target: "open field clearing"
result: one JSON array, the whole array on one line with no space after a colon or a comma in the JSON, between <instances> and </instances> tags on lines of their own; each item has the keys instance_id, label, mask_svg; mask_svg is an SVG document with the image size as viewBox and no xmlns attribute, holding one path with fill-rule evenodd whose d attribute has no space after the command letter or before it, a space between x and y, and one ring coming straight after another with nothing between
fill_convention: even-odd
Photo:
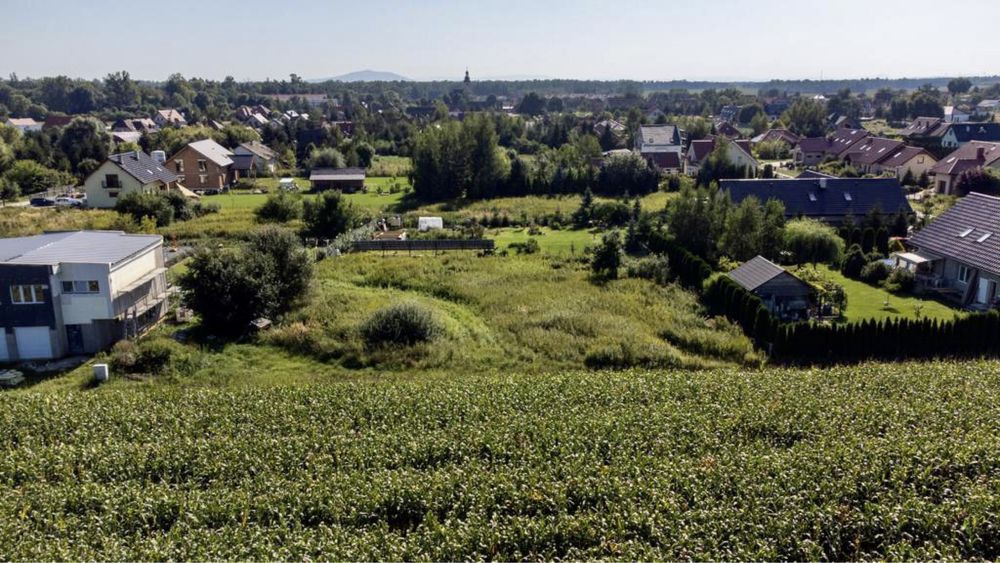
<instances>
[{"instance_id":1,"label":"open field clearing","mask_svg":"<svg viewBox=\"0 0 1000 563\"><path fill-rule=\"evenodd\" d=\"M0 431L5 437L0 458L0 546L8 559L437 559L884 559L992 559L1000 555L995 523L1000 504L1000 364L973 362L859 366L821 370L645 371L482 376L460 369L445 378L392 378L300 386L162 387L119 381L89 392L40 393L37 388L0 394Z\"/></svg>"}]
</instances>

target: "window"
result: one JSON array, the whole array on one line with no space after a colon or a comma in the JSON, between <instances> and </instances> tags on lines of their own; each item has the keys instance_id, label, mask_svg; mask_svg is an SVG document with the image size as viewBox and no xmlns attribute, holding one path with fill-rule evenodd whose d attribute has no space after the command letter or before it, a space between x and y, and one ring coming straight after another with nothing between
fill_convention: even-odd
<instances>
[{"instance_id":1,"label":"window","mask_svg":"<svg viewBox=\"0 0 1000 563\"><path fill-rule=\"evenodd\" d=\"M115 191L111 191L113 192L109 192L108 195L111 198L117 198L119 194L119 192Z\"/></svg>"},{"instance_id":2,"label":"window","mask_svg":"<svg viewBox=\"0 0 1000 563\"><path fill-rule=\"evenodd\" d=\"M967 237L968 235L972 233L974 229L970 227L962 231L958 236L961 238Z\"/></svg>"},{"instance_id":3,"label":"window","mask_svg":"<svg viewBox=\"0 0 1000 563\"><path fill-rule=\"evenodd\" d=\"M177 182L179 183L183 183L185 180L185 176L183 175L178 175L177 178Z\"/></svg>"},{"instance_id":4,"label":"window","mask_svg":"<svg viewBox=\"0 0 1000 563\"><path fill-rule=\"evenodd\" d=\"M87 280L83 281L62 281L62 291L65 293L77 294L100 293L100 283L96 280Z\"/></svg>"},{"instance_id":5,"label":"window","mask_svg":"<svg viewBox=\"0 0 1000 563\"><path fill-rule=\"evenodd\" d=\"M977 243L982 243L989 239L991 237L992 233L985 233L977 239Z\"/></svg>"},{"instance_id":6,"label":"window","mask_svg":"<svg viewBox=\"0 0 1000 563\"><path fill-rule=\"evenodd\" d=\"M119 180L118 174L107 174L105 178L105 188L120 188L121 186Z\"/></svg>"},{"instance_id":7,"label":"window","mask_svg":"<svg viewBox=\"0 0 1000 563\"><path fill-rule=\"evenodd\" d=\"M918 164L923 164L924 162L924 158L926 158L922 155L919 155L917 161Z\"/></svg>"},{"instance_id":8,"label":"window","mask_svg":"<svg viewBox=\"0 0 1000 563\"><path fill-rule=\"evenodd\" d=\"M809 199L811 202L815 202L817 201L817 197L815 193L814 192L810 192L808 195Z\"/></svg>"},{"instance_id":9,"label":"window","mask_svg":"<svg viewBox=\"0 0 1000 563\"><path fill-rule=\"evenodd\" d=\"M958 270L958 281L966 285L971 277L971 269L963 265L959 265Z\"/></svg>"},{"instance_id":10,"label":"window","mask_svg":"<svg viewBox=\"0 0 1000 563\"><path fill-rule=\"evenodd\" d=\"M203 172L207 171L207 165L205 160L199 158L198 163L198 168L199 172Z\"/></svg>"},{"instance_id":11,"label":"window","mask_svg":"<svg viewBox=\"0 0 1000 563\"><path fill-rule=\"evenodd\" d=\"M184 171L184 162L182 159L178 159L174 161L176 172L181 173L185 172Z\"/></svg>"},{"instance_id":12,"label":"window","mask_svg":"<svg viewBox=\"0 0 1000 563\"><path fill-rule=\"evenodd\" d=\"M38 304L45 303L45 295L46 285L13 285L10 289L11 300L13 304Z\"/></svg>"},{"instance_id":13,"label":"window","mask_svg":"<svg viewBox=\"0 0 1000 563\"><path fill-rule=\"evenodd\" d=\"M846 201L852 201L853 199L851 194L847 192L844 192L843 196Z\"/></svg>"},{"instance_id":14,"label":"window","mask_svg":"<svg viewBox=\"0 0 1000 563\"><path fill-rule=\"evenodd\" d=\"M202 185L206 184L208 180L208 176L206 174L203 174L199 175L199 183Z\"/></svg>"}]
</instances>

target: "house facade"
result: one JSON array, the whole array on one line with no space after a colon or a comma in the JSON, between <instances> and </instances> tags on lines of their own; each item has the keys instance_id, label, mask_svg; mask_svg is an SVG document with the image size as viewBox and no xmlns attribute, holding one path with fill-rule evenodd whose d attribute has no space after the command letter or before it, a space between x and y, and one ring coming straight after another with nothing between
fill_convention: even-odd
<instances>
[{"instance_id":1,"label":"house facade","mask_svg":"<svg viewBox=\"0 0 1000 563\"><path fill-rule=\"evenodd\" d=\"M981 168L988 168L1000 170L1000 143L973 141L965 144L940 160L930 169L929 173L933 178L934 185L938 193L947 194L955 193L959 179L964 172Z\"/></svg>"},{"instance_id":2,"label":"house facade","mask_svg":"<svg viewBox=\"0 0 1000 563\"><path fill-rule=\"evenodd\" d=\"M176 176L179 183L192 190L223 189L228 187L239 178L239 174L233 168L232 152L210 139L190 143L166 160L166 165Z\"/></svg>"},{"instance_id":3,"label":"house facade","mask_svg":"<svg viewBox=\"0 0 1000 563\"><path fill-rule=\"evenodd\" d=\"M896 267L908 269L915 274L918 291L935 293L960 305L979 310L995 308L998 303L1000 280L1000 231L997 219L1000 215L1000 198L972 192L911 237L910 243L915 249L894 255Z\"/></svg>"},{"instance_id":4,"label":"house facade","mask_svg":"<svg viewBox=\"0 0 1000 563\"><path fill-rule=\"evenodd\" d=\"M881 172L892 172L901 181L909 175L916 181L920 179L924 174L929 174L931 169L938 163L937 159L925 149L920 147L904 146L880 163Z\"/></svg>"},{"instance_id":5,"label":"house facade","mask_svg":"<svg viewBox=\"0 0 1000 563\"><path fill-rule=\"evenodd\" d=\"M829 148L830 143L828 139L824 137L816 137L814 138L805 138L799 139L792 151L793 160L796 166L802 167L818 165L823 161Z\"/></svg>"},{"instance_id":6,"label":"house facade","mask_svg":"<svg viewBox=\"0 0 1000 563\"><path fill-rule=\"evenodd\" d=\"M87 206L95 208L113 208L122 197L129 193L152 193L168 191L176 186L177 177L149 155L140 151L110 155L101 166L87 177L84 183L84 189L87 195Z\"/></svg>"},{"instance_id":7,"label":"house facade","mask_svg":"<svg viewBox=\"0 0 1000 563\"><path fill-rule=\"evenodd\" d=\"M153 118L153 120L157 126L162 127L170 126L179 127L183 127L187 125L186 119L177 109L162 109L157 111Z\"/></svg>"},{"instance_id":8,"label":"house facade","mask_svg":"<svg viewBox=\"0 0 1000 563\"><path fill-rule=\"evenodd\" d=\"M69 355L90 354L106 348L119 340L140 334L161 319L167 308L167 287L161 237L157 235L129 235L121 232L99 231L77 231L56 233L0 240L0 363L53 359Z\"/></svg>"},{"instance_id":9,"label":"house facade","mask_svg":"<svg viewBox=\"0 0 1000 563\"><path fill-rule=\"evenodd\" d=\"M770 312L783 321L807 320L816 291L812 286L761 256L757 256L727 274L731 279L748 291L759 297Z\"/></svg>"},{"instance_id":10,"label":"house facade","mask_svg":"<svg viewBox=\"0 0 1000 563\"><path fill-rule=\"evenodd\" d=\"M255 157L256 173L265 175L274 173L278 166L277 155L273 150L258 141L250 141L252 142L242 143L233 150L234 155L251 155Z\"/></svg>"},{"instance_id":11,"label":"house facade","mask_svg":"<svg viewBox=\"0 0 1000 563\"><path fill-rule=\"evenodd\" d=\"M726 141L728 161L734 166L749 171L747 175L751 177L755 176L759 167L758 161L753 157L747 140ZM694 141L690 145L684 159L684 173L690 176L696 176L705 160L715 149L717 140L713 138Z\"/></svg>"},{"instance_id":12,"label":"house facade","mask_svg":"<svg viewBox=\"0 0 1000 563\"><path fill-rule=\"evenodd\" d=\"M940 138L940 146L944 148L956 149L970 142L976 141L987 142L1000 142L1000 123L975 123L968 122L949 124L947 129Z\"/></svg>"}]
</instances>

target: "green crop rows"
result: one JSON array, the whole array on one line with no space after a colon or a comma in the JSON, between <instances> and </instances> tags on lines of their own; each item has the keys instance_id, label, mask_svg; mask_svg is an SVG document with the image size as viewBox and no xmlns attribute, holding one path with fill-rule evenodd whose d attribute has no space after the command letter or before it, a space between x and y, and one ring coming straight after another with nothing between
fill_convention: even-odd
<instances>
[{"instance_id":1,"label":"green crop rows","mask_svg":"<svg viewBox=\"0 0 1000 563\"><path fill-rule=\"evenodd\" d=\"M996 558L1000 553L1000 363L861 365L827 370L589 373L550 375L437 378L424 382L408 378L318 385L227 389L132 386L54 394L25 391L0 394L0 559L421 559L680 558L717 559Z\"/></svg>"}]
</instances>

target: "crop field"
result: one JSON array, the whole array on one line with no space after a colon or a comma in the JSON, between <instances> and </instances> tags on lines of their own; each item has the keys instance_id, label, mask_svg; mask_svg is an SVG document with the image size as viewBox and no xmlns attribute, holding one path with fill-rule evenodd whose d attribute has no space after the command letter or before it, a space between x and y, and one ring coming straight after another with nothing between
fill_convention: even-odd
<instances>
[{"instance_id":1,"label":"crop field","mask_svg":"<svg viewBox=\"0 0 1000 563\"><path fill-rule=\"evenodd\" d=\"M121 380L87 392L43 393L33 389L0 393L0 515L0 549L5 559L60 560L237 559L437 560L562 558L815 560L820 559L996 559L1000 554L997 517L1000 500L1000 363L971 362L860 366L822 370L633 371L482 376L457 370L448 378L385 378L311 385L206 387L145 385Z\"/></svg>"}]
</instances>

